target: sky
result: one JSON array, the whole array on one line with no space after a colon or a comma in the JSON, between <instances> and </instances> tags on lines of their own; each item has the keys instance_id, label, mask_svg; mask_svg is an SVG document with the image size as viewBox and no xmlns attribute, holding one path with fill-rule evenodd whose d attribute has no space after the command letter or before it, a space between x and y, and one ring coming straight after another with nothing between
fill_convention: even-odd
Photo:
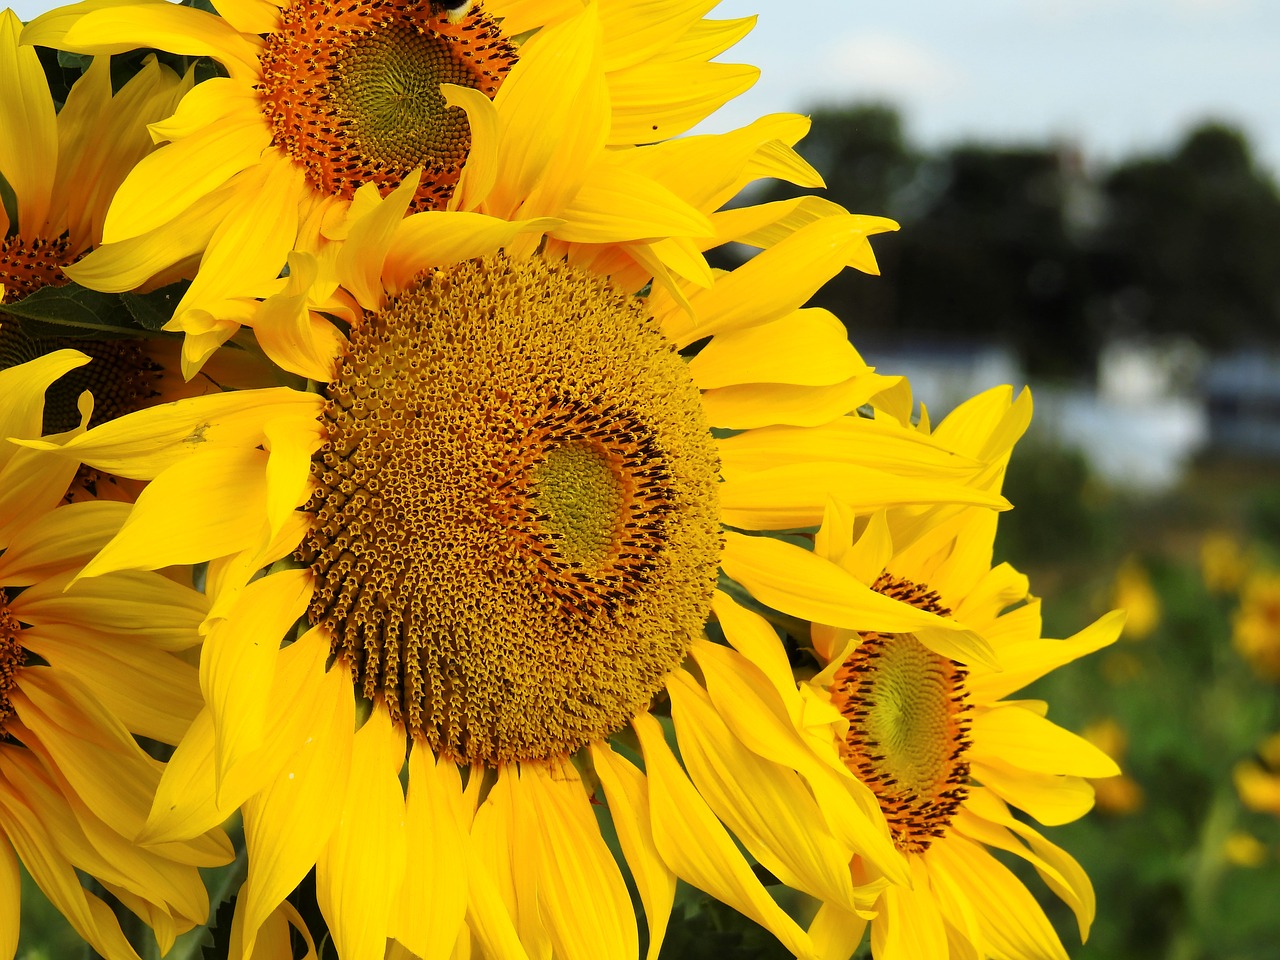
<instances>
[{"instance_id":1,"label":"sky","mask_svg":"<svg viewBox=\"0 0 1280 960\"><path fill-rule=\"evenodd\" d=\"M1088 162L1109 162L1132 154L1166 151L1196 122L1211 117L1234 122L1247 132L1259 159L1275 175L1280 173L1280 3L1275 0L784 0L723 0L709 16L720 18L760 15L755 31L719 59L758 65L763 74L754 88L723 108L698 132L726 130L770 111L803 111L816 103L881 100L901 108L909 138L926 148L968 139L1013 143L1042 143L1051 138L1078 144Z\"/></svg>"},{"instance_id":2,"label":"sky","mask_svg":"<svg viewBox=\"0 0 1280 960\"><path fill-rule=\"evenodd\" d=\"M759 14L757 29L720 59L759 65L763 74L755 87L723 108L697 132L725 131L771 111L803 111L820 102L883 100L901 108L910 138L926 148L969 139L1031 144L1055 138L1078 144L1087 161L1108 162L1135 153L1168 150L1195 121L1215 116L1241 125L1249 135L1259 158L1273 173L1280 174L1280 2L1276 0L808 0L723 0L709 15L717 20ZM24 20L56 5L48 0L9 0Z\"/></svg>"}]
</instances>

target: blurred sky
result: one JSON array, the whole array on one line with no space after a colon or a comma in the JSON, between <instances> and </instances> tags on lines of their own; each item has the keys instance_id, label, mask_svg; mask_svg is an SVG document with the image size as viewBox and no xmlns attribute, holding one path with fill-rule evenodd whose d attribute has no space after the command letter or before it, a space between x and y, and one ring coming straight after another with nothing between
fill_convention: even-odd
<instances>
[{"instance_id":1,"label":"blurred sky","mask_svg":"<svg viewBox=\"0 0 1280 960\"><path fill-rule=\"evenodd\" d=\"M755 31L720 59L757 64L764 72L756 87L721 110L700 132L720 131L776 110L800 110L819 101L883 99L902 107L909 136L925 146L967 138L1019 143L1060 136L1080 144L1087 160L1112 160L1132 152L1168 149L1192 123L1213 115L1240 124L1273 174L1280 174L1280 0L760 0L723 0L710 16L724 18L760 14Z\"/></svg>"},{"instance_id":2,"label":"blurred sky","mask_svg":"<svg viewBox=\"0 0 1280 960\"><path fill-rule=\"evenodd\" d=\"M1080 144L1088 160L1111 160L1133 151L1168 149L1191 123L1211 115L1242 124L1268 168L1280 174L1280 0L778 0L723 0L710 16L723 19L759 13L757 29L721 59L757 64L764 72L758 84L698 129L703 132L729 129L770 111L799 110L822 100L885 99L902 107L910 135L926 147L966 137L1011 142L1066 138ZM23 20L55 5L51 0L10 0Z\"/></svg>"}]
</instances>

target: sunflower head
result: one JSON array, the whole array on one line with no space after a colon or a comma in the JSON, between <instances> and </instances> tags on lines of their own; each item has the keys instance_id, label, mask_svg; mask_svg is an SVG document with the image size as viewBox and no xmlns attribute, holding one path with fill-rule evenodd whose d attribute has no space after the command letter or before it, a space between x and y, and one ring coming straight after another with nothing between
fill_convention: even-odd
<instances>
[{"instance_id":1,"label":"sunflower head","mask_svg":"<svg viewBox=\"0 0 1280 960\"><path fill-rule=\"evenodd\" d=\"M375 182L384 193L399 184L414 168L424 167L424 177L411 206L417 210L440 208L450 196L470 148L470 129L464 110L446 105L441 83L472 87L492 98L516 59L515 47L504 38L495 21L476 10L466 14L463 4L418 0L364 0L340 4L322 0L295 0L282 9L279 26L266 37L258 89L262 111L273 129L273 140L303 167L316 191L349 200L360 185Z\"/></svg>"},{"instance_id":2,"label":"sunflower head","mask_svg":"<svg viewBox=\"0 0 1280 960\"><path fill-rule=\"evenodd\" d=\"M645 707L701 629L709 609L719 556L716 459L696 390L681 359L637 301L595 275L537 257L521 260L499 254L431 273L355 328L322 417L328 441L313 461L314 521L300 554L318 576L310 618L329 629L336 654L349 661L365 696L384 700L394 718L444 756L472 762L548 759L609 736Z\"/></svg>"}]
</instances>

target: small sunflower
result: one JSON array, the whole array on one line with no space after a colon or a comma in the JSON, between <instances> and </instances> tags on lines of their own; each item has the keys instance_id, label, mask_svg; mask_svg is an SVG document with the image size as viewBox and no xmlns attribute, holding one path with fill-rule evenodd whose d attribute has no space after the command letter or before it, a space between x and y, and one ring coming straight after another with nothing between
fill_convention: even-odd
<instances>
[{"instance_id":1,"label":"small sunflower","mask_svg":"<svg viewBox=\"0 0 1280 960\"><path fill-rule=\"evenodd\" d=\"M658 272L710 283L710 273L695 237L713 242L718 229L706 216L751 178L777 174L814 186L817 174L788 150L808 126L801 118L771 119L707 154L707 138L674 152L620 149L680 134L755 81L756 68L708 62L749 30L750 21L706 21L702 0L658 4L491 0L457 19L432 0L362 0L352 5L313 0L223 2L220 16L173 4L88 1L41 16L26 29L23 40L80 52L113 52L146 45L216 59L228 72L193 89L170 120L151 126L156 136L170 141L129 176L106 222L106 246L73 271L78 282L102 290L129 289L165 268L202 255L200 272L176 309L170 328L187 334L187 374L254 315L257 300L283 288L281 273L291 252L314 252L343 239L342 214L365 183L386 194L412 176L416 181L410 209L476 212L512 219L556 218L552 241L606 248L616 258L642 263L640 285ZM752 140L779 145L772 155L753 162Z\"/></svg>"},{"instance_id":2,"label":"small sunflower","mask_svg":"<svg viewBox=\"0 0 1280 960\"><path fill-rule=\"evenodd\" d=\"M0 11L0 82L5 93L0 102L0 174L14 194L17 220L11 223L7 209L0 207L0 304L16 301L46 286L66 284L65 270L100 241L109 202L131 169L154 148L146 125L167 116L191 86L191 78L181 79L152 59L113 96L108 58L99 57L73 86L62 110L57 112L44 74L34 50L18 45L23 26L14 12Z\"/></svg>"},{"instance_id":3,"label":"small sunflower","mask_svg":"<svg viewBox=\"0 0 1280 960\"><path fill-rule=\"evenodd\" d=\"M1248 663L1258 677L1271 681L1280 681L1280 573L1260 568L1247 577L1241 589L1238 608L1233 616L1233 643L1237 651Z\"/></svg>"},{"instance_id":4,"label":"small sunflower","mask_svg":"<svg viewBox=\"0 0 1280 960\"><path fill-rule=\"evenodd\" d=\"M1087 877L1071 857L1009 811L1016 806L1044 825L1066 823L1084 814L1094 803L1089 778L1113 776L1120 771L1099 749L1045 719L1046 704L1004 698L1054 668L1115 641L1124 617L1112 612L1067 641L1041 639L1038 599L1030 596L1026 579L1006 564L991 566L994 514L969 509L923 530L887 510L861 516L833 502L816 539L817 555L840 569L852 595L869 591L908 610L929 613L963 630L831 628L814 605L792 600L788 612L814 620L812 639L818 673L796 687L783 647L765 620L723 596L715 608L726 637L742 657L706 644L694 650L710 681L706 662L725 661L707 690L723 710L735 701L725 676L755 677L756 713L787 717L807 747L835 754L868 790L887 821L894 844L907 861L913 883L884 887L870 922L872 951L877 960L941 957L1065 958L1066 954L1042 910L1022 883L987 850L994 848L1026 859L1076 914L1083 938L1093 918L1094 898ZM832 956L851 953L864 935L867 918L826 903L809 932ZM973 451L996 433L946 420L936 432ZM783 741L751 742L740 722L733 728L751 749L785 763ZM1006 450L1016 437L1007 435L996 444Z\"/></svg>"},{"instance_id":5,"label":"small sunflower","mask_svg":"<svg viewBox=\"0 0 1280 960\"><path fill-rule=\"evenodd\" d=\"M229 862L232 848L217 829L187 839L139 847L131 841L142 830L161 766L142 751L133 733L171 744L180 742L199 707L198 671L176 654L192 645L209 605L203 595L160 574L138 571L72 583L83 563L116 534L129 509L122 503L90 502L57 506L78 466L73 461L25 450L5 440L0 445L0 892L0 957L14 956L19 928L18 861L75 930L105 958L137 960L110 907L83 886L78 873L91 877L152 927L164 953L177 935L206 920L208 899L196 868ZM40 436L43 394L59 377L89 361L83 354L64 350L0 372L0 438Z\"/></svg>"},{"instance_id":6,"label":"small sunflower","mask_svg":"<svg viewBox=\"0 0 1280 960\"><path fill-rule=\"evenodd\" d=\"M830 597L823 578L839 571L779 540L774 554L725 529L782 530L818 523L830 497L866 510L959 504L1000 510L1006 501L971 481L985 464L880 424L866 431L823 428L898 384L863 364L834 316L800 306L867 241L856 217L833 215L792 231L749 262L681 301L656 289L642 298L563 258L503 249L520 225L478 216L444 237L467 258L436 267L438 212L402 217L412 182L367 205L333 267L359 311L317 394L283 389L197 398L109 422L59 448L102 469L149 481L126 528L86 569L86 575L208 560L212 607L201 659L206 706L170 762L144 840L175 839L214 825L243 803L250 870L240 902L246 941L313 865L322 909L343 958L381 957L389 936L420 957L447 956L461 938L494 957L550 950L562 958L635 956L638 938L625 882L598 829L590 802L605 799L649 920L651 958L661 944L678 875L768 927L797 956L813 954L811 939L763 890L733 838L787 882L856 914L906 873L879 811L843 765L808 759L784 767L741 751L722 759L728 799L712 806L685 776L650 705L700 697L681 662L702 636L719 576L735 577L744 590L819 597L829 621L864 623L869 602L881 627L961 632L951 621L866 592L857 601ZM299 341L308 335L312 294L298 269L289 276ZM736 433L738 464L722 476L713 426ZM719 713L702 709L692 725L723 740ZM705 341L688 363L678 350Z\"/></svg>"},{"instance_id":7,"label":"small sunflower","mask_svg":"<svg viewBox=\"0 0 1280 960\"><path fill-rule=\"evenodd\" d=\"M1257 747L1258 759L1241 761L1234 767L1233 777L1242 804L1250 810L1280 816L1280 734L1272 734Z\"/></svg>"}]
</instances>

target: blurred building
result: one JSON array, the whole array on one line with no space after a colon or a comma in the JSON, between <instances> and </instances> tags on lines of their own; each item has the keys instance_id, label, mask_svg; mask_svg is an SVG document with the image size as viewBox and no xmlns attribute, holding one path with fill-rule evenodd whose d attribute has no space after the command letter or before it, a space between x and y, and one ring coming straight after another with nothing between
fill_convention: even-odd
<instances>
[{"instance_id":1,"label":"blurred building","mask_svg":"<svg viewBox=\"0 0 1280 960\"><path fill-rule=\"evenodd\" d=\"M1214 360L1207 365L1202 381L1208 412L1210 448L1219 455L1280 459L1280 354L1263 351L1240 351Z\"/></svg>"}]
</instances>

